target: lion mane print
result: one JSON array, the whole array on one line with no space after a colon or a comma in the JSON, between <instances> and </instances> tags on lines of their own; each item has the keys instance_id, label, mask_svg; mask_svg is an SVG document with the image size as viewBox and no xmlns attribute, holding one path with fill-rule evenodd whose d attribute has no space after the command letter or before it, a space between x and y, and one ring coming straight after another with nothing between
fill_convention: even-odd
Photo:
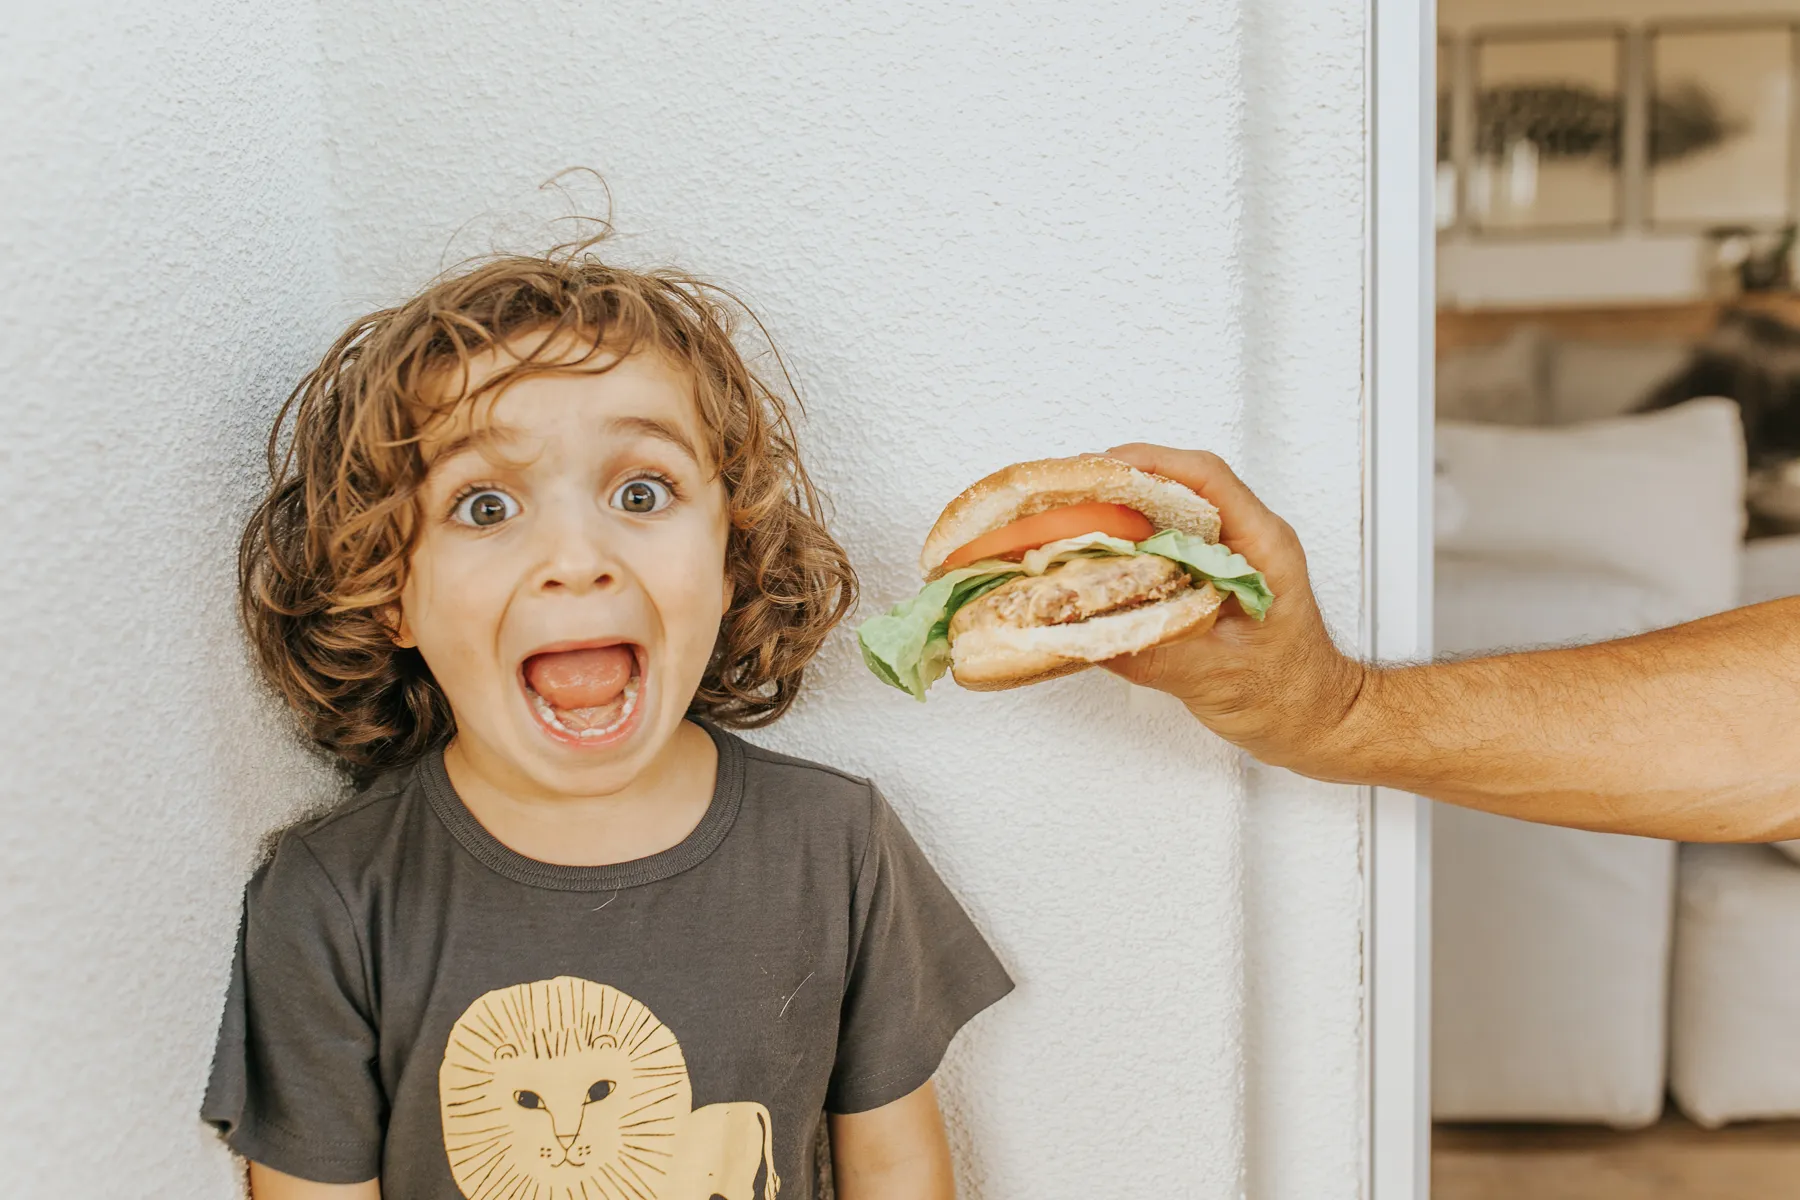
<instances>
[{"instance_id":1,"label":"lion mane print","mask_svg":"<svg viewBox=\"0 0 1800 1200\"><path fill-rule=\"evenodd\" d=\"M439 1075L440 1109L451 1172L465 1200L775 1200L778 1192L769 1111L759 1102L733 1102L693 1108L689 1071L678 1039L644 1004L612 987L569 975L491 990L470 1004L451 1030Z\"/></svg>"}]
</instances>

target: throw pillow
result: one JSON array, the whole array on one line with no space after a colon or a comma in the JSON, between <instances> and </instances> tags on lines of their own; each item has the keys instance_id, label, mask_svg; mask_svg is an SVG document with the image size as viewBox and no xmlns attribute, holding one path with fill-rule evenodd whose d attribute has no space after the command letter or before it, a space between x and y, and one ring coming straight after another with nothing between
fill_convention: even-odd
<instances>
[{"instance_id":1,"label":"throw pillow","mask_svg":"<svg viewBox=\"0 0 1800 1200\"><path fill-rule=\"evenodd\" d=\"M1608 572L1667 591L1693 614L1721 610L1736 603L1743 527L1744 458L1737 406L1728 400L1707 398L1659 412L1556 428L1528 429L1445 422L1436 430L1440 505L1453 504L1457 520L1439 522L1435 543L1440 553L1512 564L1534 572L1550 568Z\"/></svg>"}]
</instances>

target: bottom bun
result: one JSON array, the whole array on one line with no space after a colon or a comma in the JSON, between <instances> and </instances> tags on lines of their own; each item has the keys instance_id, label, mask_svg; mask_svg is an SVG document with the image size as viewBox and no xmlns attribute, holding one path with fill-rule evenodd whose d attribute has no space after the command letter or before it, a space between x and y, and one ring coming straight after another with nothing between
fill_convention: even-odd
<instances>
[{"instance_id":1,"label":"bottom bun","mask_svg":"<svg viewBox=\"0 0 1800 1200\"><path fill-rule=\"evenodd\" d=\"M1022 628L993 626L970 629L952 640L952 676L961 687L976 691L1002 690L1054 679L1122 655L1140 652L1160 644L1206 632L1216 619L1224 597L1207 583L1169 599L1123 612L1066 624Z\"/></svg>"}]
</instances>

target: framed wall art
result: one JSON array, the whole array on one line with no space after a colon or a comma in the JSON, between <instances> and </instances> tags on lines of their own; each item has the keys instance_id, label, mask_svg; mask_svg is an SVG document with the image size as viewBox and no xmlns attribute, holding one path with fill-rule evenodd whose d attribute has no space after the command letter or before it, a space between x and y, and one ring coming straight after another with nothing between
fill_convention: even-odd
<instances>
[{"instance_id":1,"label":"framed wall art","mask_svg":"<svg viewBox=\"0 0 1800 1200\"><path fill-rule=\"evenodd\" d=\"M1619 225L1622 205L1621 165L1625 41L1620 28L1590 28L1492 33L1476 36L1471 45L1473 135L1464 190L1466 223L1481 231L1552 232L1605 232Z\"/></svg>"},{"instance_id":2,"label":"framed wall art","mask_svg":"<svg viewBox=\"0 0 1800 1200\"><path fill-rule=\"evenodd\" d=\"M1699 228L1732 224L1769 225L1787 221L1792 205L1794 182L1795 33L1791 24L1653 26L1648 35L1648 217L1656 227Z\"/></svg>"}]
</instances>

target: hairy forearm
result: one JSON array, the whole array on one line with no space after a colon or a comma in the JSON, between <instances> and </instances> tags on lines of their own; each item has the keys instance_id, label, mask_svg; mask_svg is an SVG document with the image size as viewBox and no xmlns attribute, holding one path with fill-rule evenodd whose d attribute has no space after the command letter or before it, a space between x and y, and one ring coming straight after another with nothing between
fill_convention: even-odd
<instances>
[{"instance_id":1,"label":"hairy forearm","mask_svg":"<svg viewBox=\"0 0 1800 1200\"><path fill-rule=\"evenodd\" d=\"M1800 602L1799 598L1744 609L1634 638L1591 646L1406 668L1367 670L1346 712L1288 765L1321 778L1394 787L1478 809L1554 824L1690 841L1753 841L1800 837Z\"/></svg>"}]
</instances>

